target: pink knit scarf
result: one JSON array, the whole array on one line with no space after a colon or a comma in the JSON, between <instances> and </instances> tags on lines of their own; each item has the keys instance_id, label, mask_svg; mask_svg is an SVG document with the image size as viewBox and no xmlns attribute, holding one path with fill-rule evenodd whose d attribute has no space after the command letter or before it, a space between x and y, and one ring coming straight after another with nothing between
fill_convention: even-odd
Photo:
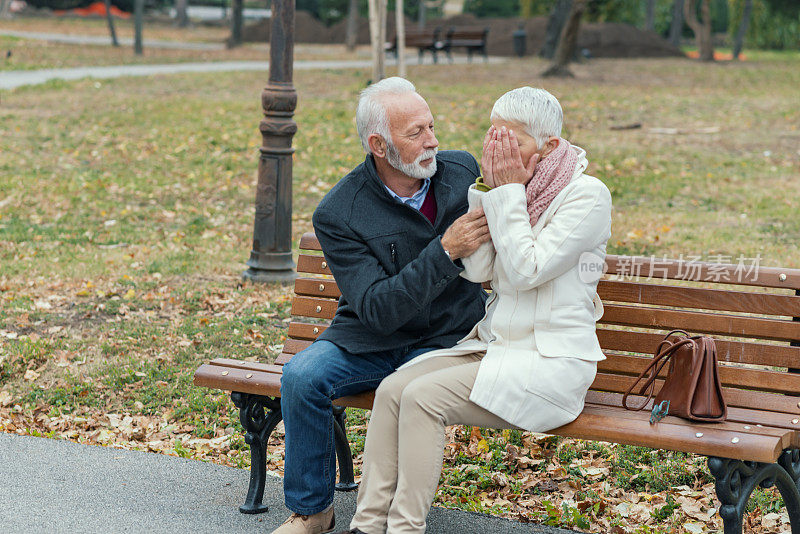
<instances>
[{"instance_id":1,"label":"pink knit scarf","mask_svg":"<svg viewBox=\"0 0 800 534\"><path fill-rule=\"evenodd\" d=\"M578 156L576 151L567 140L561 138L558 147L549 153L547 157L538 162L533 176L526 188L527 208L530 218L531 226L535 225L541 215L547 208L551 202L566 185L570 182L577 164Z\"/></svg>"}]
</instances>

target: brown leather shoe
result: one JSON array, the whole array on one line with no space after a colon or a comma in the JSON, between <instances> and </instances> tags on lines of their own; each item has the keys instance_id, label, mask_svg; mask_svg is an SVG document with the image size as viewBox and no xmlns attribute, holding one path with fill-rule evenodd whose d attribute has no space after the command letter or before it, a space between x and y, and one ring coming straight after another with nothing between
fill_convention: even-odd
<instances>
[{"instance_id":1,"label":"brown leather shoe","mask_svg":"<svg viewBox=\"0 0 800 534\"><path fill-rule=\"evenodd\" d=\"M335 518L333 506L324 511L311 515L292 514L282 525L272 532L272 534L321 534L331 532L335 524Z\"/></svg>"}]
</instances>

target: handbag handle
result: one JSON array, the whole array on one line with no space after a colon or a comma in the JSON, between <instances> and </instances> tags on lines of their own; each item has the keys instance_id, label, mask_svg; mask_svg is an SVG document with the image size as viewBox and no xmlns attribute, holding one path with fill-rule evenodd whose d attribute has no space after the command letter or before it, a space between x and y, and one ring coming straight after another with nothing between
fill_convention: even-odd
<instances>
[{"instance_id":1,"label":"handbag handle","mask_svg":"<svg viewBox=\"0 0 800 534\"><path fill-rule=\"evenodd\" d=\"M650 401L654 395L655 381L656 379L677 349L688 344L695 344L694 337L689 337L688 333L681 330L675 330L666 335L664 339L658 345L655 356L648 366L642 371L623 396L622 404L625 409L636 411L642 410ZM628 397L643 378L647 379L638 394L643 395L645 390L649 389L646 399L642 405L636 408L630 408L627 403ZM676 332L682 332L688 336L664 349L664 345L670 343L668 338ZM650 370L654 370L651 374L647 375Z\"/></svg>"}]
</instances>

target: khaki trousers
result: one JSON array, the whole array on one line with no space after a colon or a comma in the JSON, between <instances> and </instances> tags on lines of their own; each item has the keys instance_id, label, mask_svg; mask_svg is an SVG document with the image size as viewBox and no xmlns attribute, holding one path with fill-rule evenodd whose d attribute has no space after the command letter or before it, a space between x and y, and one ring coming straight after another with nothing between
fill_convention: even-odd
<instances>
[{"instance_id":1,"label":"khaki trousers","mask_svg":"<svg viewBox=\"0 0 800 534\"><path fill-rule=\"evenodd\" d=\"M426 526L426 518L435 495L442 468L445 426L462 424L491 428L517 428L509 423L470 401L469 396L475 381L483 353L458 356L434 357L396 372L384 379L377 390L367 433L361 482L358 495L356 512L350 526L369 534L424 533Z\"/></svg>"}]
</instances>

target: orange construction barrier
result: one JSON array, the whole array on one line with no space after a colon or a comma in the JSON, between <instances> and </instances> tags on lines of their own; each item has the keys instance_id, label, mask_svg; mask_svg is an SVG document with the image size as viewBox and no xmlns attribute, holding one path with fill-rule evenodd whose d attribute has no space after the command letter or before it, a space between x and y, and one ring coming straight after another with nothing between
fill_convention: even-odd
<instances>
[{"instance_id":1,"label":"orange construction barrier","mask_svg":"<svg viewBox=\"0 0 800 534\"><path fill-rule=\"evenodd\" d=\"M56 15L63 15L68 13L72 15L87 16L106 16L105 3L97 1L84 8L77 8L69 10L55 10L52 12ZM110 11L112 15L119 18L126 19L130 17L129 13L123 11L112 5Z\"/></svg>"}]
</instances>

